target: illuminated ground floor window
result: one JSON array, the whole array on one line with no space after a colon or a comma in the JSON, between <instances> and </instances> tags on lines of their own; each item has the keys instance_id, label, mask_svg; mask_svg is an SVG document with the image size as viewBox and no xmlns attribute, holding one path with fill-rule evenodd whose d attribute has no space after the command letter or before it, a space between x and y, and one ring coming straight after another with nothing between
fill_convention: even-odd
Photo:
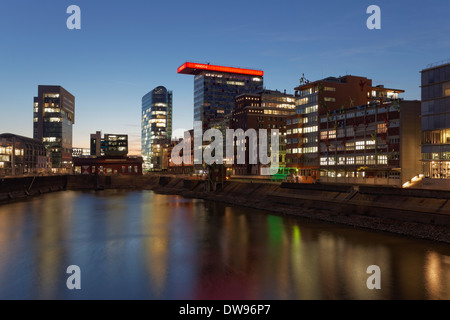
<instances>
[{"instance_id":1,"label":"illuminated ground floor window","mask_svg":"<svg viewBox=\"0 0 450 320\"><path fill-rule=\"evenodd\" d=\"M427 178L440 179L450 179L450 161L427 161L423 163L423 168L424 176Z\"/></svg>"}]
</instances>

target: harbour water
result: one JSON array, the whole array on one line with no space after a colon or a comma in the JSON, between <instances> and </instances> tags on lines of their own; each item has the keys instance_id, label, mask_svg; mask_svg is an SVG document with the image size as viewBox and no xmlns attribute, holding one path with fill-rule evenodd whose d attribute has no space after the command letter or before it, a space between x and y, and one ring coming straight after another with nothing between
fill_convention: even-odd
<instances>
[{"instance_id":1,"label":"harbour water","mask_svg":"<svg viewBox=\"0 0 450 320\"><path fill-rule=\"evenodd\" d=\"M0 205L0 299L240 299L324 300L335 299L450 299L450 245L288 216L280 216L252 209L170 195L157 194L151 191L104 190L87 192L69 191L46 194L23 201ZM71 274L65 272L71 264L80 267L81 290L68 290L66 283ZM379 266L381 289L367 288L367 268L372 265Z\"/></svg>"}]
</instances>

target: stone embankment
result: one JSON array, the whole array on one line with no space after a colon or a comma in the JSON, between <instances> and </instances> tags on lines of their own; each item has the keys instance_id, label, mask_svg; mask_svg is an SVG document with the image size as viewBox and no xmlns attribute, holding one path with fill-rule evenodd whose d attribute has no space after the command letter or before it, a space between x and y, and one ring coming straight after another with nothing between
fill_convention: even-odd
<instances>
[{"instance_id":1,"label":"stone embankment","mask_svg":"<svg viewBox=\"0 0 450 320\"><path fill-rule=\"evenodd\" d=\"M160 193L177 194L188 197L217 201L269 211L276 214L285 214L359 227L388 232L436 241L450 243L450 192L429 190L361 186L357 188L345 185L316 184L312 185L282 183L282 184L234 182L228 182L221 188L214 192L205 192L205 187L203 181L193 181L182 179L163 179L153 190Z\"/></svg>"}]
</instances>

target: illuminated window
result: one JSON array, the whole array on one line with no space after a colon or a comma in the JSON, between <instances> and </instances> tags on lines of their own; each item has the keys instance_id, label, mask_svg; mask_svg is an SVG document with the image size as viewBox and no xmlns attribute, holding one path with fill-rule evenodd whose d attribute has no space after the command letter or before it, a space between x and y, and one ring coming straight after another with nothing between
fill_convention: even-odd
<instances>
[{"instance_id":1,"label":"illuminated window","mask_svg":"<svg viewBox=\"0 0 450 320\"><path fill-rule=\"evenodd\" d=\"M47 113L60 113L61 110L58 108L52 108L46 107L45 109L44 107L44 112Z\"/></svg>"},{"instance_id":2,"label":"illuminated window","mask_svg":"<svg viewBox=\"0 0 450 320\"><path fill-rule=\"evenodd\" d=\"M334 102L337 100L335 98L331 97L324 97L324 101L327 102Z\"/></svg>"},{"instance_id":3,"label":"illuminated window","mask_svg":"<svg viewBox=\"0 0 450 320\"><path fill-rule=\"evenodd\" d=\"M356 150L363 150L365 147L365 142L363 141L356 141Z\"/></svg>"},{"instance_id":4,"label":"illuminated window","mask_svg":"<svg viewBox=\"0 0 450 320\"><path fill-rule=\"evenodd\" d=\"M299 106L303 105L308 103L309 101L308 97L306 97L304 98L299 99L296 101L296 105Z\"/></svg>"},{"instance_id":5,"label":"illuminated window","mask_svg":"<svg viewBox=\"0 0 450 320\"><path fill-rule=\"evenodd\" d=\"M43 142L57 142L61 140L60 138L52 137L44 137L43 140Z\"/></svg>"},{"instance_id":6,"label":"illuminated window","mask_svg":"<svg viewBox=\"0 0 450 320\"><path fill-rule=\"evenodd\" d=\"M380 123L378 124L377 125L377 133L386 133L387 131L387 124L385 123Z\"/></svg>"},{"instance_id":7,"label":"illuminated window","mask_svg":"<svg viewBox=\"0 0 450 320\"><path fill-rule=\"evenodd\" d=\"M328 133L328 137L331 139L335 139L336 137L336 130L329 130Z\"/></svg>"},{"instance_id":8,"label":"illuminated window","mask_svg":"<svg viewBox=\"0 0 450 320\"><path fill-rule=\"evenodd\" d=\"M384 165L388 163L387 160L388 160L386 155L381 155L379 156L378 157L378 164L382 164Z\"/></svg>"},{"instance_id":9,"label":"illuminated window","mask_svg":"<svg viewBox=\"0 0 450 320\"><path fill-rule=\"evenodd\" d=\"M318 130L318 126L314 126L310 127L307 127L303 129L303 133L308 133L317 132Z\"/></svg>"},{"instance_id":10,"label":"illuminated window","mask_svg":"<svg viewBox=\"0 0 450 320\"><path fill-rule=\"evenodd\" d=\"M316 105L309 107L305 108L305 112L306 114L316 112L318 111L318 105Z\"/></svg>"},{"instance_id":11,"label":"illuminated window","mask_svg":"<svg viewBox=\"0 0 450 320\"><path fill-rule=\"evenodd\" d=\"M334 91L336 91L336 88L332 87L324 87L324 91L336 92Z\"/></svg>"},{"instance_id":12,"label":"illuminated window","mask_svg":"<svg viewBox=\"0 0 450 320\"><path fill-rule=\"evenodd\" d=\"M317 153L318 151L318 147L306 147L308 148L303 148L303 153Z\"/></svg>"},{"instance_id":13,"label":"illuminated window","mask_svg":"<svg viewBox=\"0 0 450 320\"><path fill-rule=\"evenodd\" d=\"M355 150L355 142L347 142L346 145L346 149L347 151L351 151Z\"/></svg>"},{"instance_id":14,"label":"illuminated window","mask_svg":"<svg viewBox=\"0 0 450 320\"><path fill-rule=\"evenodd\" d=\"M372 165L376 164L375 156L373 155L369 155L371 156L366 156L366 165Z\"/></svg>"},{"instance_id":15,"label":"illuminated window","mask_svg":"<svg viewBox=\"0 0 450 320\"><path fill-rule=\"evenodd\" d=\"M347 157L346 162L347 160L347 165L351 165L355 164L355 158L353 157Z\"/></svg>"},{"instance_id":16,"label":"illuminated window","mask_svg":"<svg viewBox=\"0 0 450 320\"><path fill-rule=\"evenodd\" d=\"M355 157L356 161L356 164L359 164L364 165L364 156L357 156Z\"/></svg>"}]
</instances>

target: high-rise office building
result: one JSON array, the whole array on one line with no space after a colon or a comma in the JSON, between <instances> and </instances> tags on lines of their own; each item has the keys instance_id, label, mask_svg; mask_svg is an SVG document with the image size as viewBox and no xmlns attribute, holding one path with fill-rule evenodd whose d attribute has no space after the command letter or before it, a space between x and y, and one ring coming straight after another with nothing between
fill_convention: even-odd
<instances>
[{"instance_id":1,"label":"high-rise office building","mask_svg":"<svg viewBox=\"0 0 450 320\"><path fill-rule=\"evenodd\" d=\"M38 96L34 98L34 117L33 138L43 142L51 157L52 169L55 172L71 172L72 168L72 127L74 123L75 97L61 86L38 85Z\"/></svg>"},{"instance_id":2,"label":"high-rise office building","mask_svg":"<svg viewBox=\"0 0 450 320\"><path fill-rule=\"evenodd\" d=\"M203 129L216 128L224 131L228 126L231 119L231 115L235 108L235 97L241 94L248 93L255 93L263 89L263 71L237 68L197 63L187 62L178 68L177 72L181 74L186 74L195 75L194 82L194 121L201 121Z\"/></svg>"},{"instance_id":3,"label":"high-rise office building","mask_svg":"<svg viewBox=\"0 0 450 320\"><path fill-rule=\"evenodd\" d=\"M450 60L445 62L430 65L425 69L421 71L421 90L422 94L421 115L422 141L422 151L423 171L425 178L423 182L424 187L431 186L438 186L444 188L450 188L450 156Z\"/></svg>"},{"instance_id":4,"label":"high-rise office building","mask_svg":"<svg viewBox=\"0 0 450 320\"><path fill-rule=\"evenodd\" d=\"M173 92L168 90L163 86L158 86L142 97L142 112L141 135L141 151L144 161L144 171L148 171L161 170L161 155L158 148L161 144L161 141L170 141L172 134L172 119L173 97Z\"/></svg>"},{"instance_id":5,"label":"high-rise office building","mask_svg":"<svg viewBox=\"0 0 450 320\"><path fill-rule=\"evenodd\" d=\"M285 167L286 143L286 118L295 114L295 99L293 95L284 93L274 90L262 90L257 93L251 94L243 94L236 97L236 108L232 115L230 126L233 130L241 129L246 132L249 129L255 129L257 133L259 129L266 129L270 137L271 135L271 130L275 129L279 131L280 137L278 154L280 167ZM245 164L238 164L236 160L232 165L232 173L235 175L258 175L262 174L262 168L267 167L259 163L255 164L250 164L249 153L250 149L248 140L243 144L236 146L236 152L240 151L245 153ZM270 146L266 149L271 150Z\"/></svg>"}]
</instances>

